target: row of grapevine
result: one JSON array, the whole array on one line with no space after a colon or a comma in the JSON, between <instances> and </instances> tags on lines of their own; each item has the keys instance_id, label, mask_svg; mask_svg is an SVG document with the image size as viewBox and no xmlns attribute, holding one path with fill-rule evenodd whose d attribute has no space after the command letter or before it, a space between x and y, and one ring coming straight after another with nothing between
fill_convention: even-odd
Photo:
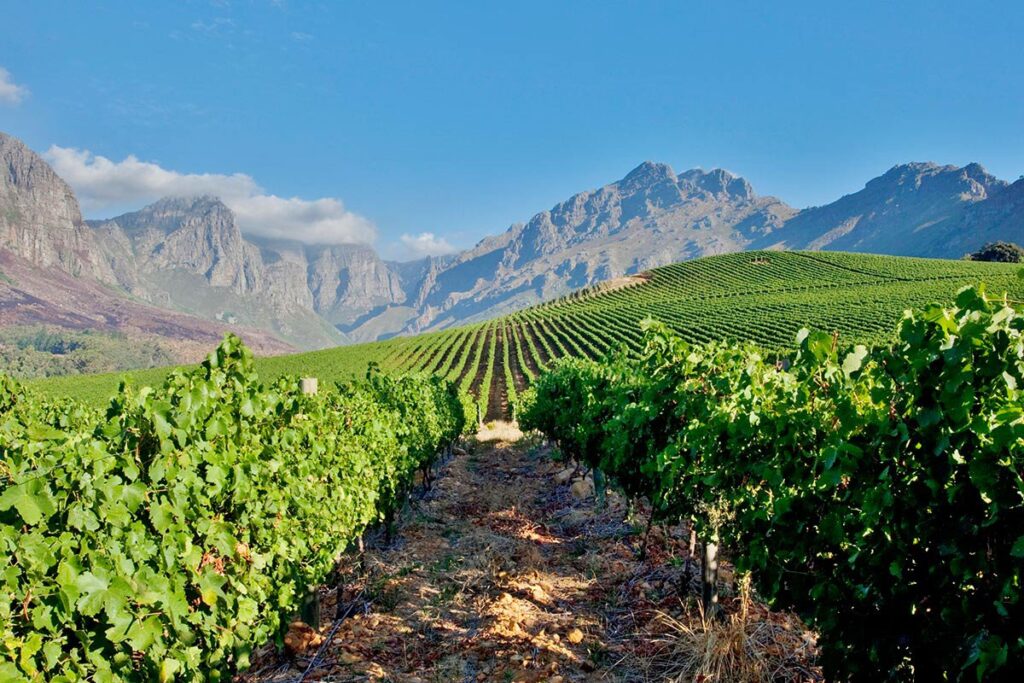
<instances>
[{"instance_id":1,"label":"row of grapevine","mask_svg":"<svg viewBox=\"0 0 1024 683\"><path fill-rule=\"evenodd\" d=\"M946 301L959 286L982 280L1019 298L1024 297L1024 281L1016 279L1012 265L818 252L750 252L711 257L654 269L619 288L597 286L490 321L457 328L290 357L260 359L265 375L294 374L300 367L316 367L323 377L339 378L363 375L367 364L375 362L388 371L425 371L447 378L474 395L486 417L508 417L506 395L513 398L530 378L555 358L568 356L597 358L622 345L637 353L641 348L639 323L646 318L658 319L690 342L751 341L767 348L788 349L801 326L838 332L845 338L866 344L888 340L904 308ZM109 389L92 394L97 404L103 404L116 385L116 378L107 378ZM65 386L65 380L52 380L56 386ZM66 383L89 382L84 378Z\"/></svg>"},{"instance_id":2,"label":"row of grapevine","mask_svg":"<svg viewBox=\"0 0 1024 683\"><path fill-rule=\"evenodd\" d=\"M548 435L565 454L603 472L627 497L648 499L657 518L669 522L687 521L705 542L706 602L713 604L714 556L719 544L728 549L738 571L750 574L760 594L774 606L795 610L818 632L823 662L830 680L876 681L1019 680L1024 676L1024 352L1024 316L1005 303L970 287L959 292L953 307L932 305L904 316L892 341L873 348L840 344L838 335L801 330L795 351L769 354L750 344L691 344L661 324L648 324L640 355L613 355L601 363L571 358L557 363L521 397L520 423Z\"/></svg>"},{"instance_id":3,"label":"row of grapevine","mask_svg":"<svg viewBox=\"0 0 1024 683\"><path fill-rule=\"evenodd\" d=\"M372 524L387 518L403 503L417 469L428 471L437 454L451 445L466 425L465 405L450 383L428 376L389 377L375 372L316 395L304 395L293 377L263 384L254 373L251 355L238 339L229 336L198 369L173 372L159 388L122 389L103 414L70 401L47 401L0 377L0 547L6 557L0 576L0 681L217 681L224 672L245 667L252 648L281 636L282 626L309 593L329 578L338 556Z\"/></svg>"}]
</instances>

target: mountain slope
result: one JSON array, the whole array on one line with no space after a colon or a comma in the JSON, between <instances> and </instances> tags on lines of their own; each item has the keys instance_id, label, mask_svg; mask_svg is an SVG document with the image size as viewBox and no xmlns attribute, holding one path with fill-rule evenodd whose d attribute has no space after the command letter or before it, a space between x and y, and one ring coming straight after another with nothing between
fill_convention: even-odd
<instances>
[{"instance_id":1,"label":"mountain slope","mask_svg":"<svg viewBox=\"0 0 1024 683\"><path fill-rule=\"evenodd\" d=\"M112 264L121 262L108 257L97 234L82 221L79 205L69 187L52 170L45 161L14 138L0 133L0 326L39 326L120 334L166 346L173 356L182 360L196 360L230 329L238 331L258 352L270 354L291 351L295 348L260 330L213 323L146 304L118 287L119 278Z\"/></svg>"},{"instance_id":2,"label":"mountain slope","mask_svg":"<svg viewBox=\"0 0 1024 683\"><path fill-rule=\"evenodd\" d=\"M708 172L693 170L677 175L668 165L645 162L619 181L593 191L580 193L498 236L485 239L474 248L463 253L418 288L417 303L423 309L414 326L426 329L514 310L607 279L698 256L735 251L745 248L753 238L775 232L796 211L773 197L758 197L746 181L719 169Z\"/></svg>"},{"instance_id":3,"label":"mountain slope","mask_svg":"<svg viewBox=\"0 0 1024 683\"><path fill-rule=\"evenodd\" d=\"M426 330L484 318L556 297L573 289L685 259L751 249L804 249L957 258L992 240L1024 241L1024 180L1011 185L990 175L978 163L960 167L921 163L901 164L867 183L864 189L827 205L798 211L772 197L759 197L747 181L722 170L675 172L666 165L646 161L623 179L592 192L584 192L460 254L418 283L415 304L419 311L407 330Z\"/></svg>"},{"instance_id":4,"label":"mountain slope","mask_svg":"<svg viewBox=\"0 0 1024 683\"><path fill-rule=\"evenodd\" d=\"M1007 191L1008 184L989 174L979 164L970 164L962 168L926 163L910 163L896 166L881 176L868 182L865 188L825 206L805 209L790 219L779 233L757 240L757 247L773 246L792 249L837 250L916 256L957 257L980 246L988 236L1000 235L1001 240L1011 238L1005 226L987 230L975 230L987 222L983 219L965 222L966 216L973 212L980 216Z\"/></svg>"},{"instance_id":5,"label":"mountain slope","mask_svg":"<svg viewBox=\"0 0 1024 683\"><path fill-rule=\"evenodd\" d=\"M129 298L113 287L90 278L74 276L57 267L43 268L4 249L0 249L0 327L38 326L79 331L89 330L126 335L129 339L149 341L165 349L180 362L191 362L200 359L230 331L237 333L261 356L292 352L296 349L262 330L202 320L196 317L159 308Z\"/></svg>"},{"instance_id":6,"label":"mountain slope","mask_svg":"<svg viewBox=\"0 0 1024 683\"><path fill-rule=\"evenodd\" d=\"M41 267L54 266L74 275L88 276L104 282L113 282L113 276L103 259L99 258L93 236L83 221L79 206L70 188L50 167L46 162L17 139L0 132L0 247Z\"/></svg>"},{"instance_id":7,"label":"mountain slope","mask_svg":"<svg viewBox=\"0 0 1024 683\"><path fill-rule=\"evenodd\" d=\"M1024 178L1021 178L985 201L970 204L956 220L947 222L940 242L948 253L963 254L975 251L982 245L996 241L1008 241L1024 245Z\"/></svg>"},{"instance_id":8,"label":"mountain slope","mask_svg":"<svg viewBox=\"0 0 1024 683\"><path fill-rule=\"evenodd\" d=\"M284 261L268 267L261 248L244 238L230 209L214 197L164 198L138 211L107 220L90 222L97 240L119 284L134 295L153 304L185 312L210 320L225 321L264 329L301 348L318 348L345 343L347 339L312 310L310 298L304 288L304 274L292 272Z\"/></svg>"}]
</instances>

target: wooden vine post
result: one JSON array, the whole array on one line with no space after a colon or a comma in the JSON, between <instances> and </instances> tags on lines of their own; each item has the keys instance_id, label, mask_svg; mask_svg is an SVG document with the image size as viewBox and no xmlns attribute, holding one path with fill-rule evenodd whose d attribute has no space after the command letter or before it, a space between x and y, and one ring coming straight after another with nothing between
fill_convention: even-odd
<instances>
[{"instance_id":1,"label":"wooden vine post","mask_svg":"<svg viewBox=\"0 0 1024 683\"><path fill-rule=\"evenodd\" d=\"M709 617L717 616L719 612L718 577L718 545L714 542L706 542L703 547L702 586L702 599L705 615Z\"/></svg>"},{"instance_id":2,"label":"wooden vine post","mask_svg":"<svg viewBox=\"0 0 1024 683\"><path fill-rule=\"evenodd\" d=\"M301 620L308 625L315 629L319 629L321 617L321 612L320 595L318 590L314 589L312 593L308 595L303 599L301 611Z\"/></svg>"},{"instance_id":3,"label":"wooden vine post","mask_svg":"<svg viewBox=\"0 0 1024 683\"><path fill-rule=\"evenodd\" d=\"M315 587L303 600L300 615L301 620L315 629L319 628L321 616L320 594L318 589ZM300 389L303 394L308 395L316 395L318 392L318 379L315 377L302 377L300 380Z\"/></svg>"},{"instance_id":4,"label":"wooden vine post","mask_svg":"<svg viewBox=\"0 0 1024 683\"><path fill-rule=\"evenodd\" d=\"M596 505L598 509L605 509L607 506L607 483L606 478L602 470L595 467L592 471Z\"/></svg>"}]
</instances>

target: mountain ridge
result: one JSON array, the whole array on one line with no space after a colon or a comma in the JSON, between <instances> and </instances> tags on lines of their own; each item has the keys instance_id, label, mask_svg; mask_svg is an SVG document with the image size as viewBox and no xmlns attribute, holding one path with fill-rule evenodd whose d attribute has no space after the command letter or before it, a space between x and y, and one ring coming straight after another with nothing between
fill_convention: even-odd
<instances>
[{"instance_id":1,"label":"mountain ridge","mask_svg":"<svg viewBox=\"0 0 1024 683\"><path fill-rule=\"evenodd\" d=\"M214 196L168 197L133 212L102 220L83 221L72 191L40 158L15 139L0 133L0 170L7 168L0 196L0 247L41 268L56 268L73 276L92 279L137 301L215 322L258 328L294 347L309 349L437 329L500 315L606 280L697 257L753 249L849 250L907 255L958 257L993 239L1024 242L1024 181L1001 181L975 162L962 167L925 162L898 163L857 190L823 206L797 209L775 197L759 195L747 180L721 168L677 171L667 164L646 160L614 182L576 194L455 254L401 263L383 260L371 246L360 244L318 245L244 235L232 211Z\"/></svg>"}]
</instances>

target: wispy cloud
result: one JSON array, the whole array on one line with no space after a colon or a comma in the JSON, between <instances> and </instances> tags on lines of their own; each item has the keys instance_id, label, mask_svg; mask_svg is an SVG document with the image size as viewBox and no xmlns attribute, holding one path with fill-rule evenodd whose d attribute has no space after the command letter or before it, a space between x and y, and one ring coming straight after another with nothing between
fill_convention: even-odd
<instances>
[{"instance_id":1,"label":"wispy cloud","mask_svg":"<svg viewBox=\"0 0 1024 683\"><path fill-rule=\"evenodd\" d=\"M58 174L67 181L76 192L87 214L101 214L114 208L137 207L165 196L213 195L218 197L235 212L241 229L248 234L276 238L285 238L310 243L334 244L343 243L372 243L376 236L376 229L371 221L346 209L340 199L327 197L310 200L294 197L288 198L266 193L252 177L246 174L183 173L163 168L158 164L141 160L132 155L118 162L84 150L53 145L44 155Z\"/></svg>"},{"instance_id":2,"label":"wispy cloud","mask_svg":"<svg viewBox=\"0 0 1024 683\"><path fill-rule=\"evenodd\" d=\"M417 235L403 234L400 239L402 244L410 255L415 258L419 258L427 256L439 256L453 253L457 251L457 248L450 244L444 237L440 237L430 232L424 232Z\"/></svg>"},{"instance_id":3,"label":"wispy cloud","mask_svg":"<svg viewBox=\"0 0 1024 683\"><path fill-rule=\"evenodd\" d=\"M27 98L29 94L29 90L25 87L14 82L10 73L4 68L0 66L0 104L5 104L15 106L19 104Z\"/></svg>"},{"instance_id":4,"label":"wispy cloud","mask_svg":"<svg viewBox=\"0 0 1024 683\"><path fill-rule=\"evenodd\" d=\"M297 42L307 43L313 40L314 36L308 33L296 31L290 33L292 39Z\"/></svg>"},{"instance_id":5,"label":"wispy cloud","mask_svg":"<svg viewBox=\"0 0 1024 683\"><path fill-rule=\"evenodd\" d=\"M214 35L233 32L236 23L230 18L224 17L213 17L209 22L198 19L191 24L191 28L195 31L207 34Z\"/></svg>"}]
</instances>

